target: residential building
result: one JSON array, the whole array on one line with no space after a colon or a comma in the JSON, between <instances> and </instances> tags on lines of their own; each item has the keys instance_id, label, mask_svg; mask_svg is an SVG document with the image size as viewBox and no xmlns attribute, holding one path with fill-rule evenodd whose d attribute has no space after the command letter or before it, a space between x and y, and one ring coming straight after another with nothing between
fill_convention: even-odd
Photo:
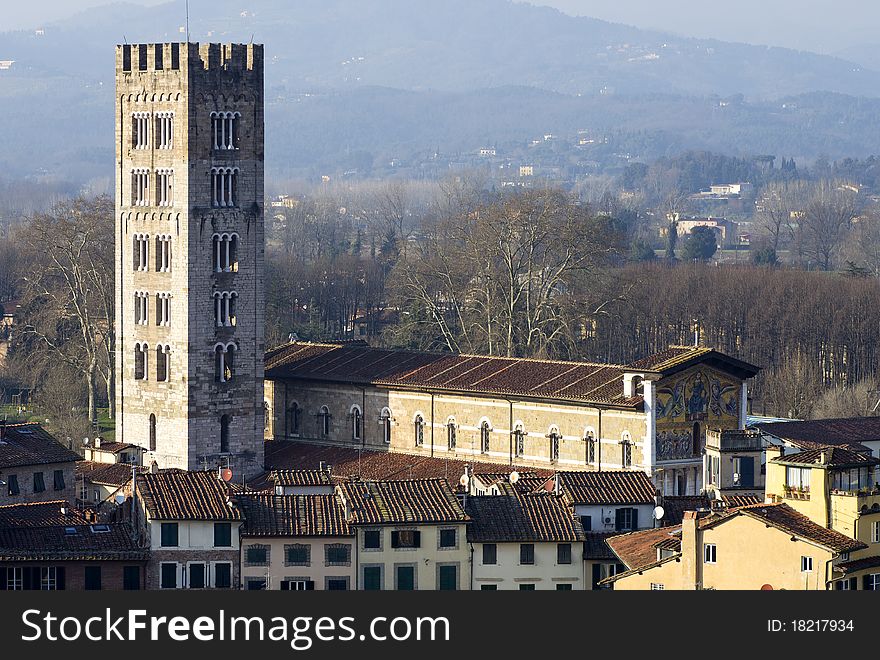
<instances>
[{"instance_id":1,"label":"residential building","mask_svg":"<svg viewBox=\"0 0 880 660\"><path fill-rule=\"evenodd\" d=\"M339 485L338 490L349 523L355 529L356 588L360 590L468 590L471 580L469 547L465 530L470 519L445 479L423 479L423 480L347 482Z\"/></svg>"},{"instance_id":2,"label":"residential building","mask_svg":"<svg viewBox=\"0 0 880 660\"><path fill-rule=\"evenodd\" d=\"M559 492L581 522L584 532L620 532L655 527L653 512L660 500L656 486L645 473L632 471L602 471L598 472L560 472L545 482L545 488Z\"/></svg>"},{"instance_id":3,"label":"residential building","mask_svg":"<svg viewBox=\"0 0 880 660\"><path fill-rule=\"evenodd\" d=\"M472 556L472 581L470 588L476 590L583 590L589 588L584 571L584 531L579 521L561 498L549 493L471 496L466 499L466 511L472 520L467 529L467 537Z\"/></svg>"},{"instance_id":4,"label":"residential building","mask_svg":"<svg viewBox=\"0 0 880 660\"><path fill-rule=\"evenodd\" d=\"M263 471L264 239L264 131L263 46L255 44L159 43L116 46L116 352L116 441L140 446L146 451L145 464L192 470L220 467L232 469L236 477L251 478Z\"/></svg>"},{"instance_id":5,"label":"residential building","mask_svg":"<svg viewBox=\"0 0 880 660\"><path fill-rule=\"evenodd\" d=\"M847 561L850 554L866 548L864 543L815 523L786 504L766 504L762 503L720 512L686 512L679 530L664 528L634 533L628 536L609 539L608 543L629 569L605 580L616 590L697 590L706 589L729 590L824 590L834 588L840 577L834 565Z\"/></svg>"},{"instance_id":6,"label":"residential building","mask_svg":"<svg viewBox=\"0 0 880 660\"><path fill-rule=\"evenodd\" d=\"M96 512L99 517L112 516L120 505L120 498L123 502L132 495L132 474L143 474L148 469L133 464L98 462L86 460L76 463L76 475L77 505Z\"/></svg>"},{"instance_id":7,"label":"residential building","mask_svg":"<svg viewBox=\"0 0 880 660\"><path fill-rule=\"evenodd\" d=\"M705 490L720 500L727 495L759 495L763 498L765 477L763 464L764 448L763 436L761 432L753 430L720 430L708 429L704 459L704 476Z\"/></svg>"},{"instance_id":8,"label":"residential building","mask_svg":"<svg viewBox=\"0 0 880 660\"><path fill-rule=\"evenodd\" d=\"M279 495L332 495L335 491L329 468L322 465L322 469L282 469L270 470L261 478L249 483L250 490L262 490Z\"/></svg>"},{"instance_id":9,"label":"residential building","mask_svg":"<svg viewBox=\"0 0 880 660\"><path fill-rule=\"evenodd\" d=\"M137 477L135 498L137 520L150 550L150 561L147 573L147 583L149 589L235 589L239 588L240 531L244 518L231 493L230 486L219 478L216 472L189 472L172 469Z\"/></svg>"},{"instance_id":10,"label":"residential building","mask_svg":"<svg viewBox=\"0 0 880 660\"><path fill-rule=\"evenodd\" d=\"M867 453L856 452L847 447L831 446L805 450L789 454L784 447L768 447L766 495L768 501L784 503L824 527L842 534L864 545L835 564L836 577L859 583L866 574L872 580L870 589L880 589L880 487L877 480L877 467L880 461Z\"/></svg>"},{"instance_id":11,"label":"residential building","mask_svg":"<svg viewBox=\"0 0 880 660\"><path fill-rule=\"evenodd\" d=\"M82 459L80 455L64 446L37 423L10 424L0 421L0 480L6 483L0 489L0 505L57 500L75 501L75 463Z\"/></svg>"},{"instance_id":12,"label":"residential building","mask_svg":"<svg viewBox=\"0 0 880 660\"><path fill-rule=\"evenodd\" d=\"M83 453L86 461L105 464L118 463L142 465L143 448L137 445L104 440L97 436L94 440L83 440Z\"/></svg>"},{"instance_id":13,"label":"residential building","mask_svg":"<svg viewBox=\"0 0 880 660\"><path fill-rule=\"evenodd\" d=\"M270 351L266 356L268 437L377 451L519 466L529 469L594 470L630 469L648 473L665 495L698 494L702 488L703 456L706 428L744 429L748 382L760 369L704 347L676 347L628 365L617 365L386 350L354 345L293 342Z\"/></svg>"},{"instance_id":14,"label":"residential building","mask_svg":"<svg viewBox=\"0 0 880 660\"><path fill-rule=\"evenodd\" d=\"M348 590L354 587L356 574L354 546L355 536L345 517L342 504L334 494L308 494L286 495L264 494L242 494L237 499L246 520L241 535L241 580L243 589L296 590Z\"/></svg>"},{"instance_id":15,"label":"residential building","mask_svg":"<svg viewBox=\"0 0 880 660\"><path fill-rule=\"evenodd\" d=\"M799 421L780 421L758 422L752 425L766 435L767 441L772 444L783 445L788 453L828 446L839 446L862 452L866 446L875 458L880 458L880 417L865 417L822 419Z\"/></svg>"},{"instance_id":16,"label":"residential building","mask_svg":"<svg viewBox=\"0 0 880 660\"><path fill-rule=\"evenodd\" d=\"M148 557L148 549L140 545L130 524L117 522L104 524L86 520L64 500L47 502L0 506L0 590L139 590L145 587L144 578Z\"/></svg>"}]
</instances>

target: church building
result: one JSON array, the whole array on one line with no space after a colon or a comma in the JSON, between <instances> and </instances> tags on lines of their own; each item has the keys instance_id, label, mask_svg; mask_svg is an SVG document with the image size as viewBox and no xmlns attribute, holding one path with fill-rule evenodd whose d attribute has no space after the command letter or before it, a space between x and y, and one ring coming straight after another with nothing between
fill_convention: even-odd
<instances>
[{"instance_id":1,"label":"church building","mask_svg":"<svg viewBox=\"0 0 880 660\"><path fill-rule=\"evenodd\" d=\"M707 429L744 429L746 420L747 383L760 368L705 347L676 347L627 365L412 352L372 348L355 344L318 344L294 342L268 352L266 362L267 438L399 452L415 455L564 470L640 470L649 474L664 495L699 494L703 486L703 458Z\"/></svg>"}]
</instances>

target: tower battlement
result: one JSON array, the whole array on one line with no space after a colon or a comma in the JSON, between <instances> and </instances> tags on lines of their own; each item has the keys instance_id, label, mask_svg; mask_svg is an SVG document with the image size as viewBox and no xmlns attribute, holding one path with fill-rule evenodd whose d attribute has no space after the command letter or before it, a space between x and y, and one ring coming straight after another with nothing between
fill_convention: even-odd
<instances>
[{"instance_id":1,"label":"tower battlement","mask_svg":"<svg viewBox=\"0 0 880 660\"><path fill-rule=\"evenodd\" d=\"M201 45L197 42L183 43L167 43L125 44L116 46L116 68L119 73L140 73L181 69L181 62L191 70L253 72L258 75L262 75L263 63L263 44L209 43Z\"/></svg>"}]
</instances>

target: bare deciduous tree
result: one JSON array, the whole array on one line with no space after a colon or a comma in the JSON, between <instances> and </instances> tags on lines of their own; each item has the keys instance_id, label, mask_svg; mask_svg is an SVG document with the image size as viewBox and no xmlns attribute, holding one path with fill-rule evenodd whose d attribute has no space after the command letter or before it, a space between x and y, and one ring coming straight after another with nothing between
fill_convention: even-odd
<instances>
[{"instance_id":1,"label":"bare deciduous tree","mask_svg":"<svg viewBox=\"0 0 880 660\"><path fill-rule=\"evenodd\" d=\"M24 282L24 317L23 334L37 354L45 353L81 377L87 391L87 416L90 422L97 421L96 388L100 368L104 364L108 390L112 388L112 359L107 355L113 346L114 262L113 202L108 196L90 199L79 198L56 204L51 211L34 215L23 230L22 239L28 251L32 267Z\"/></svg>"}]
</instances>

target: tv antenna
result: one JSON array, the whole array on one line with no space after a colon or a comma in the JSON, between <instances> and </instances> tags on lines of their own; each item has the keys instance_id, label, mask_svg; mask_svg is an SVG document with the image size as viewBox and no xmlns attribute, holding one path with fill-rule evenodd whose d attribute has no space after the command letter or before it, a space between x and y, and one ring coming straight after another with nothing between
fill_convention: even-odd
<instances>
[{"instance_id":1,"label":"tv antenna","mask_svg":"<svg viewBox=\"0 0 880 660\"><path fill-rule=\"evenodd\" d=\"M185 20L186 38L188 44L190 40L189 21L189 4L188 0L185 0Z\"/></svg>"}]
</instances>

